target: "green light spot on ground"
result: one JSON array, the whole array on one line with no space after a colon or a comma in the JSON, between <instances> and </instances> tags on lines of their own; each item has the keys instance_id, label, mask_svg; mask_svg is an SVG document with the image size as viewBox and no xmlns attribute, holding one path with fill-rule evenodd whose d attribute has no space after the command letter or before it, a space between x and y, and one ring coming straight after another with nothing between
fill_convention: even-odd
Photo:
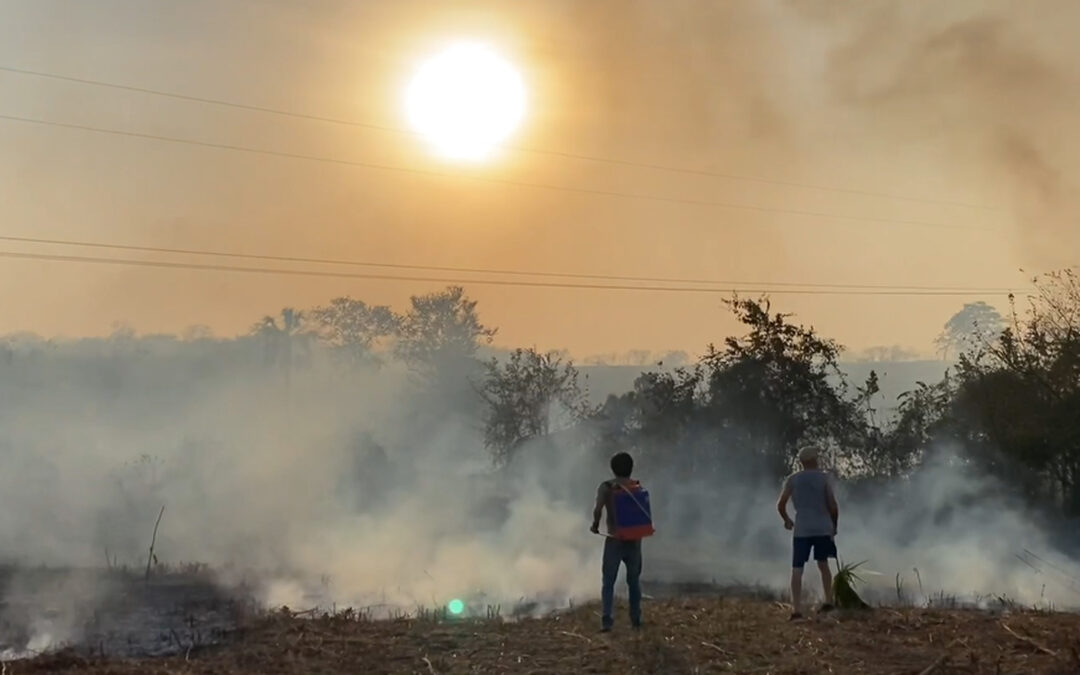
<instances>
[{"instance_id":1,"label":"green light spot on ground","mask_svg":"<svg viewBox=\"0 0 1080 675\"><path fill-rule=\"evenodd\" d=\"M458 599L454 599L449 602L447 607L449 612L454 615L459 615L463 612L465 607L463 601Z\"/></svg>"}]
</instances>

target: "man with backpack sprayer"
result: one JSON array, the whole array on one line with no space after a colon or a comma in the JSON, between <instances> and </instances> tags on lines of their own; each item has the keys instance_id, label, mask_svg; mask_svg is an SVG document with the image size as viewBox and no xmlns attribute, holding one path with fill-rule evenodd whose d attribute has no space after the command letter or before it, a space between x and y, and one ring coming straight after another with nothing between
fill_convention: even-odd
<instances>
[{"instance_id":1,"label":"man with backpack sprayer","mask_svg":"<svg viewBox=\"0 0 1080 675\"><path fill-rule=\"evenodd\" d=\"M599 486L593 514L592 533L599 534L600 519L606 509L607 516L607 532L604 546L602 568L602 632L609 632L613 626L613 616L614 588L620 565L625 563L629 600L631 624L636 629L641 627L641 598L640 577L642 569L642 552L641 539L654 534L648 493L638 481L632 479L633 461L629 453L621 452L612 457L610 465L615 478L604 482Z\"/></svg>"},{"instance_id":2,"label":"man with backpack sprayer","mask_svg":"<svg viewBox=\"0 0 1080 675\"><path fill-rule=\"evenodd\" d=\"M777 509L783 519L785 528L793 531L793 548L791 590L793 607L792 620L802 619L802 585L803 569L812 552L821 575L825 599L820 611L827 612L833 610L833 596L832 575L828 559L838 557L834 538L837 532L838 506L827 474L819 468L819 449L813 445L800 449L799 459L803 469L787 477L777 504ZM797 514L794 523L789 517L786 509L789 498L793 503Z\"/></svg>"}]
</instances>

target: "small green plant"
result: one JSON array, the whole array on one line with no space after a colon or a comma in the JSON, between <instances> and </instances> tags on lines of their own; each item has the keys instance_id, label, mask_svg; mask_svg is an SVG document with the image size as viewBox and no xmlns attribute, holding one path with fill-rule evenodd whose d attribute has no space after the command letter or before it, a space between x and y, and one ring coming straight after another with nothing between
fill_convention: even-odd
<instances>
[{"instance_id":1,"label":"small green plant","mask_svg":"<svg viewBox=\"0 0 1080 675\"><path fill-rule=\"evenodd\" d=\"M838 562L840 567L833 580L833 593L836 606L841 609L868 609L869 605L862 600L855 589L856 584L864 582L854 571L867 561L863 561L855 564L845 564Z\"/></svg>"}]
</instances>

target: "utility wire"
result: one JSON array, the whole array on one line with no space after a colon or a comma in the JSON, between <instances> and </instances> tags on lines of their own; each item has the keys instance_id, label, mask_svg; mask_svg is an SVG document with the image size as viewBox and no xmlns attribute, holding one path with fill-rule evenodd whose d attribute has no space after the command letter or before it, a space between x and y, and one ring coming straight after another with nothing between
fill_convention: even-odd
<instances>
[{"instance_id":1,"label":"utility wire","mask_svg":"<svg viewBox=\"0 0 1080 675\"><path fill-rule=\"evenodd\" d=\"M733 180L889 199L918 203L958 206L969 208L994 211L998 208L951 200L915 197L856 189L763 178L644 162L559 151L546 150L512 145L499 145L500 149L590 162L642 168L692 175L708 176ZM0 66L0 71L36 77L133 92L284 117L376 130L383 132L422 138L424 134L391 126L312 114L308 114L218 99L195 96L155 89L120 84L7 66Z\"/></svg>"},{"instance_id":2,"label":"utility wire","mask_svg":"<svg viewBox=\"0 0 1080 675\"><path fill-rule=\"evenodd\" d=\"M307 257L241 253L200 249L146 246L76 240L0 235L0 241L22 243L132 251L282 262L442 272L468 273L555 278L584 279L649 283L692 284L707 284L737 286L761 286L879 290L899 290L954 291L984 293L1004 293L1015 292L1022 289L975 287L847 284L825 283L750 281L613 275L464 267L422 265Z\"/></svg>"},{"instance_id":3,"label":"utility wire","mask_svg":"<svg viewBox=\"0 0 1080 675\"><path fill-rule=\"evenodd\" d=\"M356 273L192 263L140 260L0 251L0 258L71 263L80 263L188 270L214 271L312 277L442 283L466 285L489 285L493 286L659 292L706 293L743 293L789 295L855 295L878 296L988 296L1001 294L992 292L914 290L854 289L805 289L725 288L693 286L654 286L599 284L518 280L469 279L438 277L421 277L365 273Z\"/></svg>"},{"instance_id":4,"label":"utility wire","mask_svg":"<svg viewBox=\"0 0 1080 675\"><path fill-rule=\"evenodd\" d=\"M736 210L797 215L847 221L888 223L897 225L977 231L982 232L1004 232L999 228L975 227L928 221L898 219L832 214L823 212L745 205L714 201L687 199L637 193L613 191L456 174L447 172L333 158L315 155L270 150L237 145L194 140L161 135L111 129L79 124L58 122L11 115L0 115L0 119L16 122L149 140L153 140L232 151L344 165L378 170L474 181L499 185L551 190L564 192L679 204L717 207Z\"/></svg>"}]
</instances>

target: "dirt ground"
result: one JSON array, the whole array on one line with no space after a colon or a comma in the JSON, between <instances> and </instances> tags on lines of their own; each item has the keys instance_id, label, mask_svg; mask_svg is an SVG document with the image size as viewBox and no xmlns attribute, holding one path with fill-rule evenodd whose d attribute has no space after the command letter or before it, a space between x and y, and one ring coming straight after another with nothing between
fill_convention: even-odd
<instances>
[{"instance_id":1,"label":"dirt ground","mask_svg":"<svg viewBox=\"0 0 1080 675\"><path fill-rule=\"evenodd\" d=\"M788 608L775 602L753 598L682 597L647 602L644 630L630 631L624 616L611 634L599 634L597 606L591 604L551 617L518 621L484 620L437 620L432 617L374 621L350 613L312 618L281 612L253 619L225 646L210 647L174 657L125 660L77 656L71 652L6 664L6 673L76 673L82 675L145 673L177 674L306 673L416 673L422 675L461 673L702 673L713 672L809 674L826 673L1080 673L1080 615L1033 612L879 608L863 612L837 612L789 624Z\"/></svg>"}]
</instances>

